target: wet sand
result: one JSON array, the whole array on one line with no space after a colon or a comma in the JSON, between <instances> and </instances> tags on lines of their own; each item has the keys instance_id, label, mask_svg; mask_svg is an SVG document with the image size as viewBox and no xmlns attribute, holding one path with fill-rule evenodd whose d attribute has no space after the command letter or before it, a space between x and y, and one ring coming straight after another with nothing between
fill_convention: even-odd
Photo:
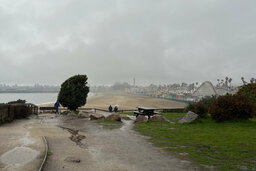
<instances>
[{"instance_id":1,"label":"wet sand","mask_svg":"<svg viewBox=\"0 0 256 171\"><path fill-rule=\"evenodd\" d=\"M94 108L98 108L107 109L109 105L114 105L118 104L120 109L136 109L136 107L140 106L144 106L158 108L162 109L165 108L184 108L186 105L186 103L177 102L175 101L157 98L145 96L137 95L125 94L103 93L99 93L87 99L89 100L85 106L85 107Z\"/></svg>"},{"instance_id":2,"label":"wet sand","mask_svg":"<svg viewBox=\"0 0 256 171\"><path fill-rule=\"evenodd\" d=\"M183 108L187 106L187 104L186 103L169 100L151 97L138 95L134 95L123 93L120 94L116 93L95 93L95 94L87 99L87 104L83 107L92 108L108 109L109 105L113 106L117 104L119 105L119 109L122 110L126 109L130 110L132 109L136 109L136 107L141 106L151 107L160 109L169 108ZM47 104L45 105L40 105L43 106L53 106L53 104Z\"/></svg>"}]
</instances>

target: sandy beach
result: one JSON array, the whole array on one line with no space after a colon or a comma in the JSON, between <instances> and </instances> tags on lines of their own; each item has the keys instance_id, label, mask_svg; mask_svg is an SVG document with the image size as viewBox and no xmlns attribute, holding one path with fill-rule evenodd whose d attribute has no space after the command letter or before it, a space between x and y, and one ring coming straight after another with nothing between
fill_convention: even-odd
<instances>
[{"instance_id":1,"label":"sandy beach","mask_svg":"<svg viewBox=\"0 0 256 171\"><path fill-rule=\"evenodd\" d=\"M178 102L170 100L163 99L145 96L128 94L124 93L94 93L94 95L87 98L87 102L85 106L83 107L89 108L93 108L108 109L109 105L113 106L117 104L119 105L119 109L122 110L136 109L136 107L141 106L151 107L160 109L169 108L183 108L187 106L187 104L182 102ZM53 104L45 104L43 105L39 105L42 106L53 106Z\"/></svg>"}]
</instances>

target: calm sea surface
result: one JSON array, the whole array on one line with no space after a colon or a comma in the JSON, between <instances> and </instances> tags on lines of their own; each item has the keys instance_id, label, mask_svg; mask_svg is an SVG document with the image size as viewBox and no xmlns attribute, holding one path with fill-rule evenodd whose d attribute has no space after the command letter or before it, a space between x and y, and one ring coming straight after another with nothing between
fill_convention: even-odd
<instances>
[{"instance_id":1,"label":"calm sea surface","mask_svg":"<svg viewBox=\"0 0 256 171\"><path fill-rule=\"evenodd\" d=\"M58 94L59 93L0 93L0 103L6 103L10 101L14 101L19 99L26 100L27 103L32 103L37 105L42 104L52 103L56 102L56 101ZM93 95L92 93L89 93L88 96L89 97Z\"/></svg>"}]
</instances>

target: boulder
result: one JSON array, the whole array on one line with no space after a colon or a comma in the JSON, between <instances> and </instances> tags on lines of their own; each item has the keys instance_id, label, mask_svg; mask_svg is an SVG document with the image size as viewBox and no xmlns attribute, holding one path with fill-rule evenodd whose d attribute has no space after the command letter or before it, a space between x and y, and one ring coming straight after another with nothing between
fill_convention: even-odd
<instances>
[{"instance_id":1,"label":"boulder","mask_svg":"<svg viewBox=\"0 0 256 171\"><path fill-rule=\"evenodd\" d=\"M96 113L92 114L90 116L91 121L92 120L97 120L98 119L105 118L104 115Z\"/></svg>"},{"instance_id":2,"label":"boulder","mask_svg":"<svg viewBox=\"0 0 256 171\"><path fill-rule=\"evenodd\" d=\"M127 120L131 119L125 114L120 114L121 119Z\"/></svg>"},{"instance_id":3,"label":"boulder","mask_svg":"<svg viewBox=\"0 0 256 171\"><path fill-rule=\"evenodd\" d=\"M68 111L70 112L66 115L69 116L71 116L74 117L78 115L73 111Z\"/></svg>"},{"instance_id":4,"label":"boulder","mask_svg":"<svg viewBox=\"0 0 256 171\"><path fill-rule=\"evenodd\" d=\"M80 111L78 115L78 118L89 118L90 116L88 112Z\"/></svg>"},{"instance_id":5,"label":"boulder","mask_svg":"<svg viewBox=\"0 0 256 171\"><path fill-rule=\"evenodd\" d=\"M155 115L151 117L150 120L151 121L167 121L167 119L161 115Z\"/></svg>"},{"instance_id":6,"label":"boulder","mask_svg":"<svg viewBox=\"0 0 256 171\"><path fill-rule=\"evenodd\" d=\"M190 123L198 119L199 117L199 115L193 112L189 111L182 119L177 122L182 124L185 123Z\"/></svg>"},{"instance_id":7,"label":"boulder","mask_svg":"<svg viewBox=\"0 0 256 171\"><path fill-rule=\"evenodd\" d=\"M80 159L73 157L67 157L64 161L68 162L79 163L80 163Z\"/></svg>"},{"instance_id":8,"label":"boulder","mask_svg":"<svg viewBox=\"0 0 256 171\"><path fill-rule=\"evenodd\" d=\"M122 121L121 120L121 116L120 118L119 114L112 114L107 117L105 118L108 120Z\"/></svg>"},{"instance_id":9,"label":"boulder","mask_svg":"<svg viewBox=\"0 0 256 171\"><path fill-rule=\"evenodd\" d=\"M140 115L137 117L136 118L136 122L147 122L148 121L147 117Z\"/></svg>"}]
</instances>

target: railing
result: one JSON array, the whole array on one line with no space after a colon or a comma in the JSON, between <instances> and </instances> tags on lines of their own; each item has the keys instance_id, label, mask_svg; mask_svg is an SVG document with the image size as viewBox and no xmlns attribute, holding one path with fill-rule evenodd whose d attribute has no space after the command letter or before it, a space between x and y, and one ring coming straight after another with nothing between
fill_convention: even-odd
<instances>
[{"instance_id":1,"label":"railing","mask_svg":"<svg viewBox=\"0 0 256 171\"><path fill-rule=\"evenodd\" d=\"M30 115L33 114L38 114L38 107L36 105L29 103L15 103L11 104L0 104L0 125L1 123L10 122L14 120L14 119L25 118Z\"/></svg>"},{"instance_id":2,"label":"railing","mask_svg":"<svg viewBox=\"0 0 256 171\"><path fill-rule=\"evenodd\" d=\"M156 95L144 93L138 92L136 93L130 93L128 94L138 95L147 96L151 97L164 99L169 100L180 102L187 103L194 103L194 101L190 99L184 98L186 97L182 98L177 98L174 96L166 96Z\"/></svg>"},{"instance_id":3,"label":"railing","mask_svg":"<svg viewBox=\"0 0 256 171\"><path fill-rule=\"evenodd\" d=\"M26 103L25 106L27 106L29 108L30 114L38 114L38 108L39 110L38 106L35 105L31 103Z\"/></svg>"},{"instance_id":4,"label":"railing","mask_svg":"<svg viewBox=\"0 0 256 171\"><path fill-rule=\"evenodd\" d=\"M157 110L155 111L164 112L173 112L171 113L178 112L176 113L184 112L185 108L159 108L154 110ZM107 109L93 108L84 108L82 107L77 109L81 111L84 110L88 110L86 111L90 110L96 112L98 109L98 111L109 112ZM42 111L53 111L55 110L54 107L40 107L39 110ZM138 110L136 109L119 109L118 112L132 112ZM60 107L59 110L60 111L67 111L68 109L64 107Z\"/></svg>"}]
</instances>

